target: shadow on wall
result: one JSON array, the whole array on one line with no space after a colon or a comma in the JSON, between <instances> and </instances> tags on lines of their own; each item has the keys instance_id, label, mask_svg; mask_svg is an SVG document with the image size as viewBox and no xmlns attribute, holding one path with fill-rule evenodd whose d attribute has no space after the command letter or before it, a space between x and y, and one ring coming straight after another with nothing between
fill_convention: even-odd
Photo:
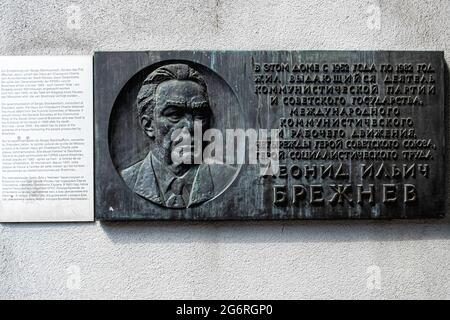
<instances>
[{"instance_id":1,"label":"shadow on wall","mask_svg":"<svg viewBox=\"0 0 450 320\"><path fill-rule=\"evenodd\" d=\"M450 216L443 219L423 220L382 220L300 221L252 221L178 222L163 221L153 222L149 221L141 222L101 222L100 226L108 237L115 243L124 243L197 242L238 243L269 243L334 242L399 241L445 239L450 239Z\"/></svg>"},{"instance_id":2,"label":"shadow on wall","mask_svg":"<svg viewBox=\"0 0 450 320\"><path fill-rule=\"evenodd\" d=\"M32 229L39 229L43 231L48 228L55 232L76 233L79 228L94 228L93 233L102 232L109 238L112 243L120 244L145 243L151 244L166 243L244 243L315 243L364 242L371 241L381 242L435 240L445 240L450 239L450 214L443 219L397 220L299 220L281 221L215 221L203 222L181 221L128 221L87 223L83 222L67 223L13 223L1 224L1 228L25 231Z\"/></svg>"},{"instance_id":3,"label":"shadow on wall","mask_svg":"<svg viewBox=\"0 0 450 320\"><path fill-rule=\"evenodd\" d=\"M106 222L88 223L45 223L17 224L19 223L2 224L1 228L27 229L64 228L66 232L71 232L80 226L101 229L112 242L120 244L133 243L193 243L197 242L218 243L282 243L359 242L374 241L381 242L450 239L450 214L448 210L450 202L449 189L450 173L447 167L446 191L447 195L446 206L446 217L442 219L394 220L326 220L314 221L310 220L270 221L221 221L199 222L162 221ZM450 121L448 109L450 100L450 72L447 64L445 64L445 87L447 91L445 95L446 125L447 141L450 141L449 125ZM445 149L450 152L449 144ZM446 158L446 163L450 160Z\"/></svg>"}]
</instances>

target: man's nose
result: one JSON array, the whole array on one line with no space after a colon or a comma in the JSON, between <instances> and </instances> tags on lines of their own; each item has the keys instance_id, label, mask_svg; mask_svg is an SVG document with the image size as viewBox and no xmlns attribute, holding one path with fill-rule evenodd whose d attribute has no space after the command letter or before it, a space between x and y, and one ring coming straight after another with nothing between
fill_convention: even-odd
<instances>
[{"instance_id":1,"label":"man's nose","mask_svg":"<svg viewBox=\"0 0 450 320\"><path fill-rule=\"evenodd\" d=\"M191 134L193 134L194 128L194 120L192 115L190 114L186 114L183 119L182 126L182 128L184 128L188 130Z\"/></svg>"}]
</instances>

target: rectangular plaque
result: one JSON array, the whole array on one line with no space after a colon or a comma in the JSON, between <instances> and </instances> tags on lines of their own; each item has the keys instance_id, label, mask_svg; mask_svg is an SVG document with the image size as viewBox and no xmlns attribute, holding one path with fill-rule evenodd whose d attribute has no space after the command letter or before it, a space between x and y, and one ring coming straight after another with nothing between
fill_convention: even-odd
<instances>
[{"instance_id":1,"label":"rectangular plaque","mask_svg":"<svg viewBox=\"0 0 450 320\"><path fill-rule=\"evenodd\" d=\"M59 222L94 221L94 201L93 116L93 56L0 56L0 223L9 222Z\"/></svg>"},{"instance_id":2,"label":"rectangular plaque","mask_svg":"<svg viewBox=\"0 0 450 320\"><path fill-rule=\"evenodd\" d=\"M403 51L151 51L147 52L99 52L94 54L95 154L95 199L96 218L102 220L156 219L165 220L283 219L435 218L444 216L446 163L445 159L444 52Z\"/></svg>"}]
</instances>

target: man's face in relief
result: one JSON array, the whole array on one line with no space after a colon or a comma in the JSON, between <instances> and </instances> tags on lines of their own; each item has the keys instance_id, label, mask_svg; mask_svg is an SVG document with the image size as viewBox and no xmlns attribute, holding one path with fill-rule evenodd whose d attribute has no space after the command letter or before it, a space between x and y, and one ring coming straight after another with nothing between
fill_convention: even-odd
<instances>
[{"instance_id":1,"label":"man's face in relief","mask_svg":"<svg viewBox=\"0 0 450 320\"><path fill-rule=\"evenodd\" d=\"M168 161L172 151L181 140L179 135L174 134L174 130L181 129L184 134L189 133L191 136L191 157L193 156L194 134L194 122L202 124L202 137L204 132L209 126L211 111L209 105L207 93L204 87L195 82L186 80L170 80L162 83L158 86L155 93L156 97L153 119L151 126L151 133L149 135L154 137L155 143L155 153L161 160Z\"/></svg>"}]
</instances>

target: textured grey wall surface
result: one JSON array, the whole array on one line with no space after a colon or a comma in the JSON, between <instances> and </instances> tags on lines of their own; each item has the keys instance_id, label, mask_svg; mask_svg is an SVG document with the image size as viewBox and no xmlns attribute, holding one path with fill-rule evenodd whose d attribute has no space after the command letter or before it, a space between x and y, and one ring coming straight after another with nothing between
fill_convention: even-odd
<instances>
[{"instance_id":1,"label":"textured grey wall surface","mask_svg":"<svg viewBox=\"0 0 450 320\"><path fill-rule=\"evenodd\" d=\"M442 220L418 221L275 222L159 223L0 224L0 298L268 298L450 298L450 216ZM180 49L231 50L284 49L445 50L446 60L450 62L450 0L395 0L239 1L235 0L99 1L0 0L0 55L92 54L95 50L159 50Z\"/></svg>"}]
</instances>

